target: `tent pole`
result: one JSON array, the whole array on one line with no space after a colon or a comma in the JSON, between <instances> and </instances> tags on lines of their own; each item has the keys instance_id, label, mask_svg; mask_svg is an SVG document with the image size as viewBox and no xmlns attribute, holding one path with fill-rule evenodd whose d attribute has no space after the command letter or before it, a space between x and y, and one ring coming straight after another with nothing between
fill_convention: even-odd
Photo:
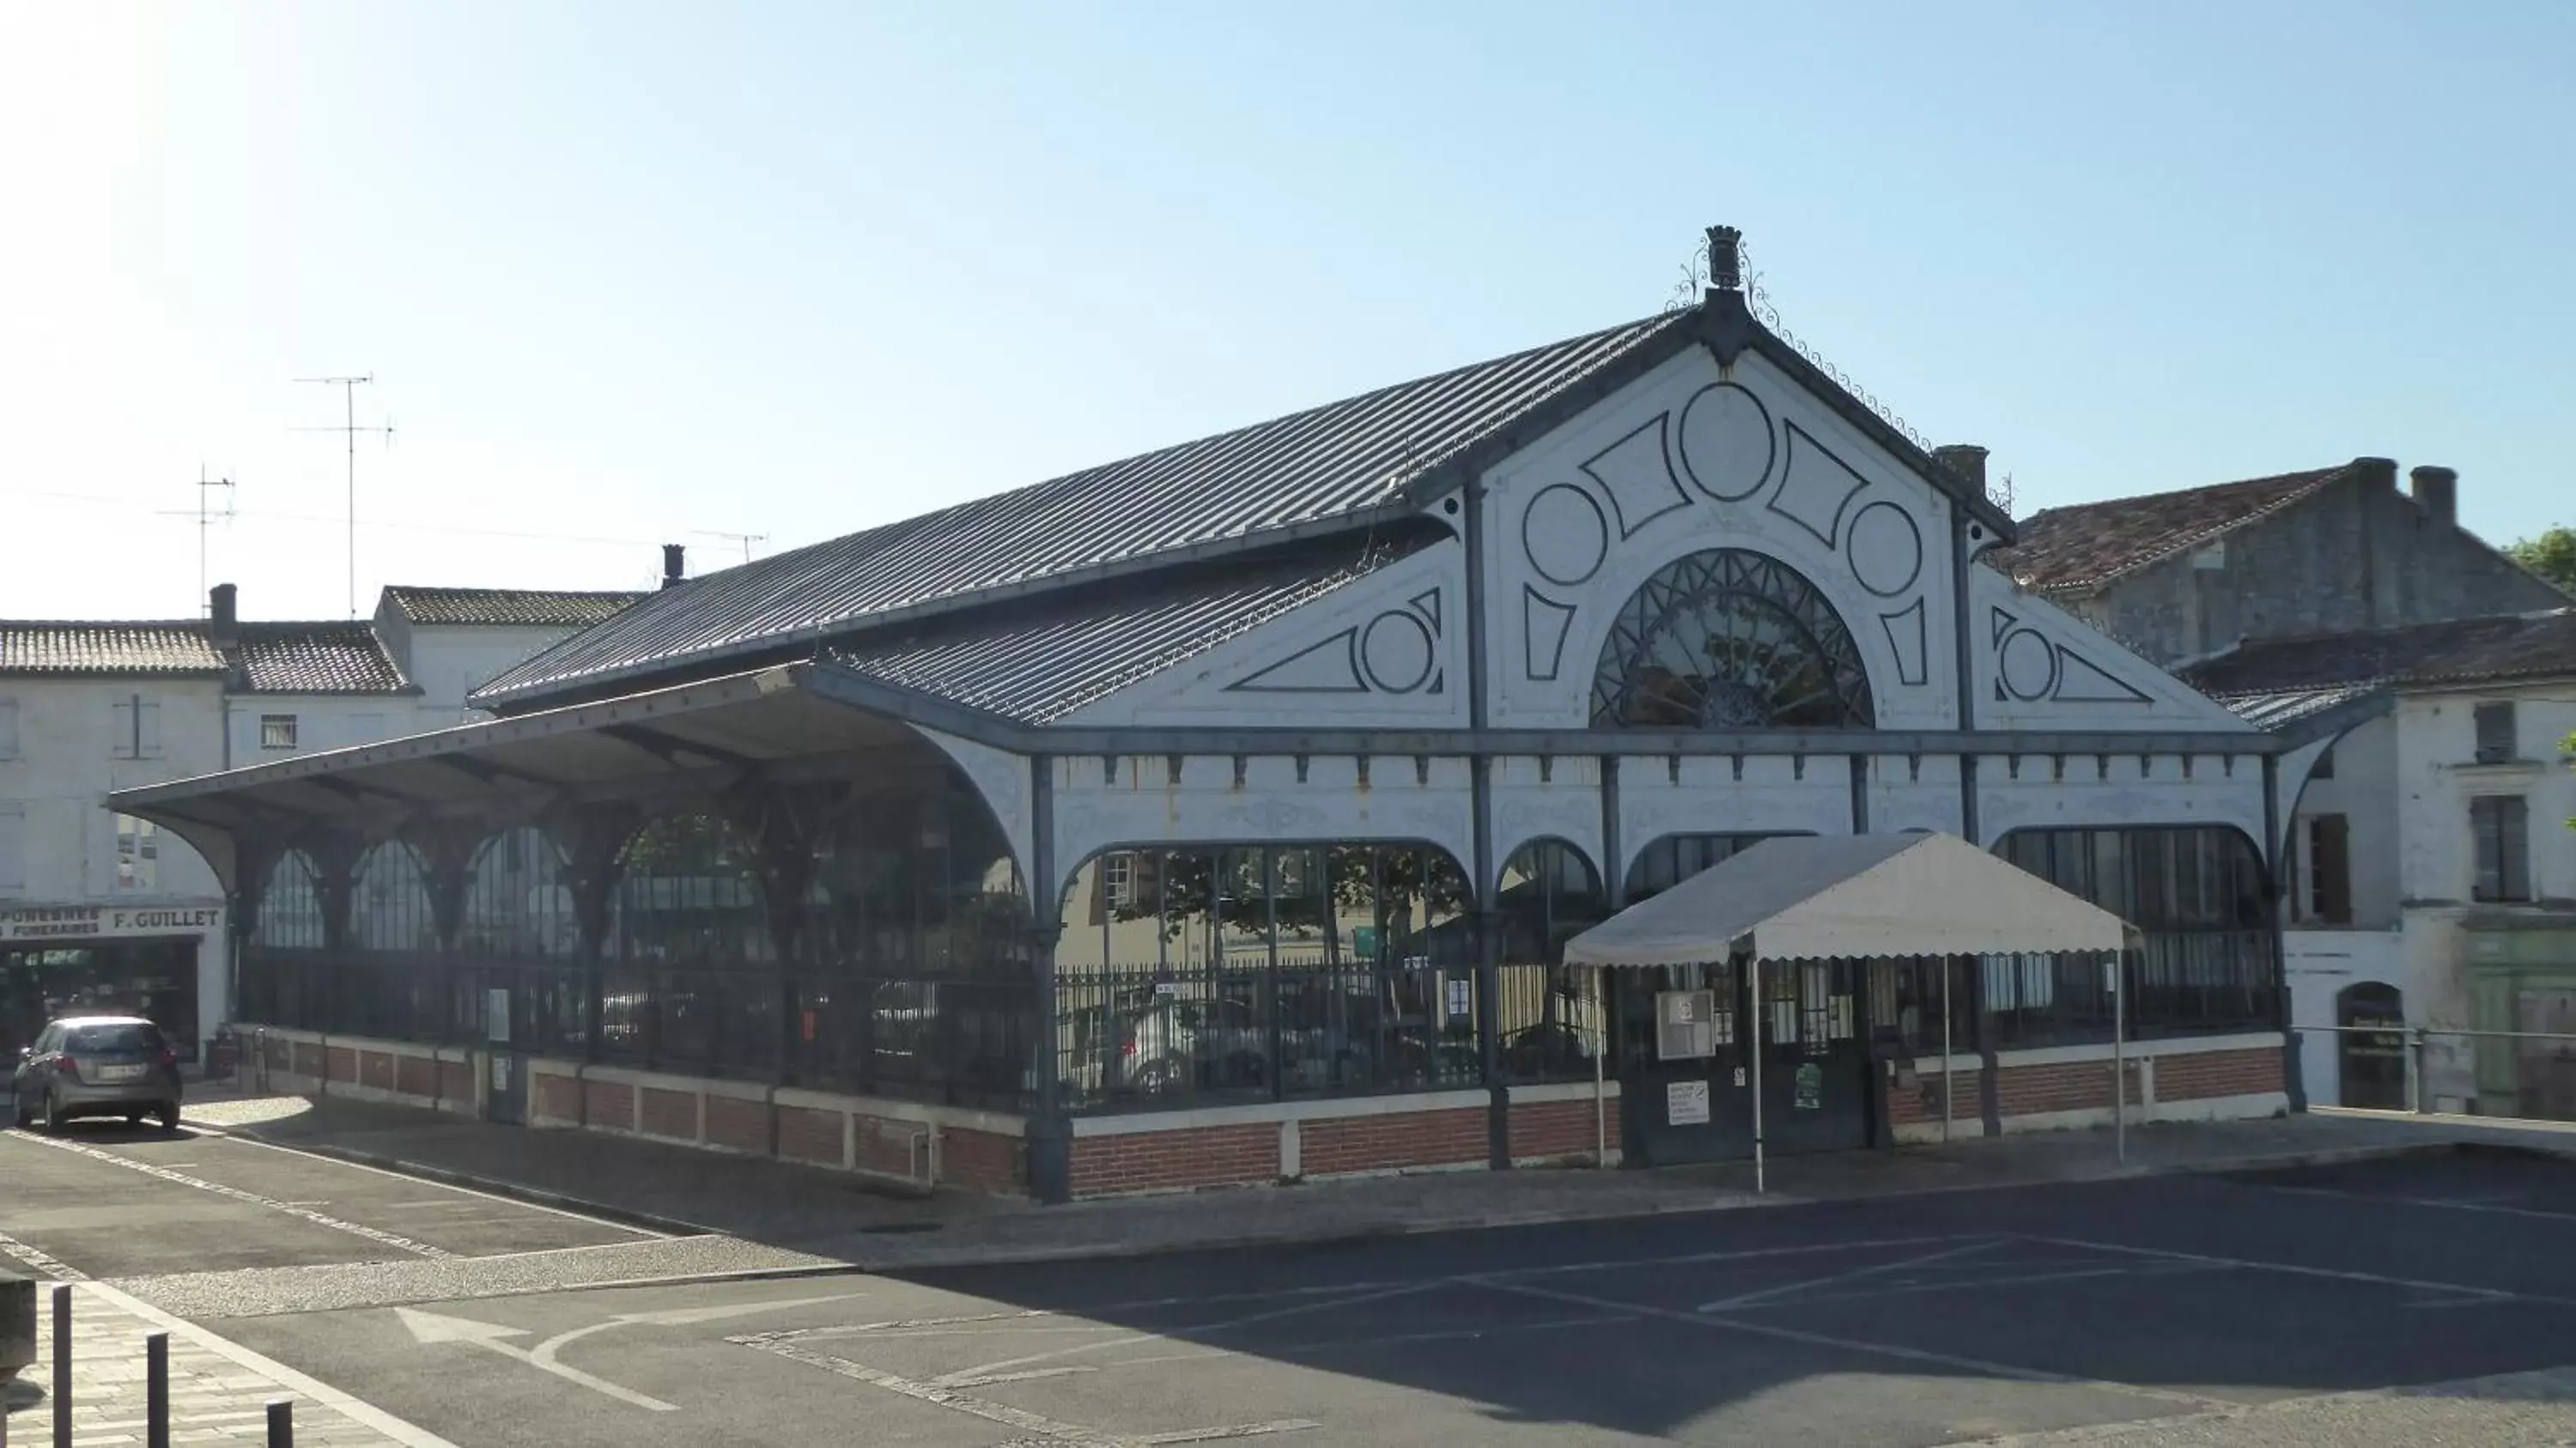
<instances>
[{"instance_id":1,"label":"tent pole","mask_svg":"<svg viewBox=\"0 0 2576 1448\"><path fill-rule=\"evenodd\" d=\"M1595 1041L1593 1068L1594 1099L1596 1119L1596 1169L1607 1169L1606 1098L1604 1084L1604 1057L1606 1053L1606 1020L1607 1008L1605 967L1596 965L1593 972L1594 987Z\"/></svg>"},{"instance_id":2,"label":"tent pole","mask_svg":"<svg viewBox=\"0 0 2576 1448\"><path fill-rule=\"evenodd\" d=\"M2118 1161L2125 1164L2125 1046L2124 1042L2125 952L2112 954L2110 961L2114 1007L2114 1035L2115 1149Z\"/></svg>"},{"instance_id":3,"label":"tent pole","mask_svg":"<svg viewBox=\"0 0 2576 1448\"><path fill-rule=\"evenodd\" d=\"M1767 1004L1762 991L1761 957L1750 957L1751 993L1750 1029L1746 1034L1750 1044L1754 1155L1757 1195L1766 1192L1766 1171L1762 1077L1762 1027Z\"/></svg>"},{"instance_id":4,"label":"tent pole","mask_svg":"<svg viewBox=\"0 0 2576 1448\"><path fill-rule=\"evenodd\" d=\"M1951 978L1956 957L1945 956L1941 958L1942 1072L1942 1105L1943 1113L1941 1139L1946 1146L1951 1140L1953 1108L1953 1091Z\"/></svg>"}]
</instances>

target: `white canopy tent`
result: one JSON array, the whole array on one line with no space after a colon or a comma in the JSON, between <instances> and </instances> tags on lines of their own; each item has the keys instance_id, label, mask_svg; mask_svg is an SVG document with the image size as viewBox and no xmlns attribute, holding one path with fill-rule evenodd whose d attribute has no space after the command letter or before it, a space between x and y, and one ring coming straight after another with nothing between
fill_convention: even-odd
<instances>
[{"instance_id":1,"label":"white canopy tent","mask_svg":"<svg viewBox=\"0 0 2576 1448\"><path fill-rule=\"evenodd\" d=\"M2136 940L2136 929L2117 916L1955 835L1927 834L1790 837L1767 839L1576 936L1565 946L1564 963L1605 969L1751 962L1758 1001L1762 961L2087 953L2117 956ZM1760 1012L1755 1012L1750 1034L1757 1190L1763 1175ZM2115 975L2115 1089L2124 1066ZM2124 1100L2114 1107L2124 1153ZM1949 1007L1943 1002L1946 1062Z\"/></svg>"}]
</instances>

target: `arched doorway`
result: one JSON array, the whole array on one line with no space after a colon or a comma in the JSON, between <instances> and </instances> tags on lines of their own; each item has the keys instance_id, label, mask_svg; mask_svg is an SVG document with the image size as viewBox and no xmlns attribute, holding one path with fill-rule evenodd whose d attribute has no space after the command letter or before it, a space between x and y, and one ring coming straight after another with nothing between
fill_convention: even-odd
<instances>
[{"instance_id":1,"label":"arched doorway","mask_svg":"<svg viewBox=\"0 0 2576 1448\"><path fill-rule=\"evenodd\" d=\"M2339 1103L2347 1107L2398 1110L2406 1108L2406 1069L2402 994L2397 987L2379 982L2364 982L2345 987L2336 997Z\"/></svg>"}]
</instances>

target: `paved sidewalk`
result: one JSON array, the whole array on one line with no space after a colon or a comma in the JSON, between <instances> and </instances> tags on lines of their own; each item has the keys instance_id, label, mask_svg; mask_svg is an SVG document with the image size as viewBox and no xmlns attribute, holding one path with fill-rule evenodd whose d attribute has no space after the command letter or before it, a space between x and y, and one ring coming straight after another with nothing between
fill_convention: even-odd
<instances>
[{"instance_id":1,"label":"paved sidewalk","mask_svg":"<svg viewBox=\"0 0 2576 1448\"><path fill-rule=\"evenodd\" d=\"M190 1121L296 1148L679 1231L723 1234L870 1271L1102 1257L1794 1204L2363 1159L2471 1147L2576 1154L2576 1126L2330 1110L2267 1120L2132 1128L2123 1160L2109 1131L2060 1132L1774 1161L1758 1195L1749 1163L1642 1171L1547 1170L1446 1172L1102 1200L1049 1208L949 1191L924 1199L885 1195L846 1175L598 1133L524 1130L342 1098L207 1099L190 1107Z\"/></svg>"},{"instance_id":2,"label":"paved sidewalk","mask_svg":"<svg viewBox=\"0 0 2576 1448\"><path fill-rule=\"evenodd\" d=\"M171 1443L257 1444L266 1442L266 1404L275 1398L293 1399L296 1443L308 1448L446 1448L442 1440L189 1324L177 1321L101 1283L76 1283L73 1311L73 1411L75 1448L121 1448L146 1442L146 1336L153 1331L170 1332ZM7 1390L8 1443L26 1448L52 1444L52 1327L49 1295L40 1297L39 1361Z\"/></svg>"}]
</instances>

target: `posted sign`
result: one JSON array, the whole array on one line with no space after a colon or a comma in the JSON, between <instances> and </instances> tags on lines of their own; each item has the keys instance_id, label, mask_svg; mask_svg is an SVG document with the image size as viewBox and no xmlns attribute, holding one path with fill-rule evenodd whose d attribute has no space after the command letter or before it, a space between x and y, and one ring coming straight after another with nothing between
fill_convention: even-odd
<instances>
[{"instance_id":1,"label":"posted sign","mask_svg":"<svg viewBox=\"0 0 2576 1448\"><path fill-rule=\"evenodd\" d=\"M1667 1086L1667 1123L1676 1126L1708 1123L1711 1119L1711 1101L1709 1084L1705 1079L1669 1082Z\"/></svg>"}]
</instances>

